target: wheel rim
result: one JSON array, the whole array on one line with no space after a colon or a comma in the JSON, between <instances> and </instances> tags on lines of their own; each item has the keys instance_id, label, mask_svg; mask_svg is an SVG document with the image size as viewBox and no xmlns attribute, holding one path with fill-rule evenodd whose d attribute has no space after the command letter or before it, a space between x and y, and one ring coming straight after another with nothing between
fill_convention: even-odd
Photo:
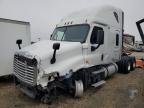
<instances>
[{"instance_id":1,"label":"wheel rim","mask_svg":"<svg viewBox=\"0 0 144 108\"><path fill-rule=\"evenodd\" d=\"M129 62L128 65L128 71L130 71L131 67Z\"/></svg>"},{"instance_id":2,"label":"wheel rim","mask_svg":"<svg viewBox=\"0 0 144 108\"><path fill-rule=\"evenodd\" d=\"M79 81L75 81L75 97L82 97L84 88L83 85L82 81L80 79Z\"/></svg>"},{"instance_id":3,"label":"wheel rim","mask_svg":"<svg viewBox=\"0 0 144 108\"><path fill-rule=\"evenodd\" d=\"M134 61L133 66L134 69L136 65L136 64Z\"/></svg>"}]
</instances>

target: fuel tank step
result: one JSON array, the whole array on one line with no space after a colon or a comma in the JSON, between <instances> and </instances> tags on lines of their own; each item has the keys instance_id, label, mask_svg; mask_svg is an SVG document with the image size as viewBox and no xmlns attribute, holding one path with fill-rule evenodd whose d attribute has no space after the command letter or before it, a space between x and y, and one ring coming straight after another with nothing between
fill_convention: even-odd
<instances>
[{"instance_id":1,"label":"fuel tank step","mask_svg":"<svg viewBox=\"0 0 144 108\"><path fill-rule=\"evenodd\" d=\"M96 74L95 75L99 73L105 72L105 68L101 68L103 69L100 69L96 71L92 72L92 74Z\"/></svg>"},{"instance_id":2,"label":"fuel tank step","mask_svg":"<svg viewBox=\"0 0 144 108\"><path fill-rule=\"evenodd\" d=\"M91 85L91 86L96 88L97 87L102 85L106 83L107 82L103 80L101 81L100 81L96 83Z\"/></svg>"}]
</instances>

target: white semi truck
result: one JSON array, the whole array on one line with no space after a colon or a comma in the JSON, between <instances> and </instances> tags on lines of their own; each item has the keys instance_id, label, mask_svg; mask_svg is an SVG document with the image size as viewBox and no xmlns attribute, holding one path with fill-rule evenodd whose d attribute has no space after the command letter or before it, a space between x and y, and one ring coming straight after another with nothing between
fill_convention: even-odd
<instances>
[{"instance_id":1,"label":"white semi truck","mask_svg":"<svg viewBox=\"0 0 144 108\"><path fill-rule=\"evenodd\" d=\"M31 40L30 37L30 23L28 22L14 20L2 18L0 18L0 39L1 37L0 42L0 76L5 76L13 74L13 56L16 50L17 52L18 48L16 44L15 45L16 40L20 39L23 40L23 43L21 47L24 47L30 45Z\"/></svg>"},{"instance_id":2,"label":"white semi truck","mask_svg":"<svg viewBox=\"0 0 144 108\"><path fill-rule=\"evenodd\" d=\"M81 97L84 91L90 86L97 87L105 83L105 79L118 71L125 73L128 73L135 68L135 57L130 57L122 51L122 39L124 23L124 14L122 10L114 7L108 6L86 10L73 13L62 19L55 29L51 36L50 40L44 40L27 47L23 48L15 53L14 58L14 67L15 83L24 93L33 98L39 97L44 103L48 103L55 99L57 93L57 89L62 89L76 97Z\"/></svg>"}]
</instances>

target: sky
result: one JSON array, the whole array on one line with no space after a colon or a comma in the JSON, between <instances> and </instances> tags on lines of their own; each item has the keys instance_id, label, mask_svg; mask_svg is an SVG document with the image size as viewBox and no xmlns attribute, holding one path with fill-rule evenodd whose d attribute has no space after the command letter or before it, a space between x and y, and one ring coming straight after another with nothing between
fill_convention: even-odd
<instances>
[{"instance_id":1,"label":"sky","mask_svg":"<svg viewBox=\"0 0 144 108\"><path fill-rule=\"evenodd\" d=\"M143 18L144 18L144 0L0 0L0 18L5 18L10 19L23 21L30 22L31 26L31 33L32 41L36 41L39 39L37 38L45 39L49 39L49 38L52 33L52 32L61 19L68 14L73 12L81 10L87 8L91 8L99 6L107 5L111 5L122 9L124 11L125 15L125 33L128 33L136 36L136 40L140 40L141 39L135 24L135 22ZM142 24L143 29L144 28L144 24Z\"/></svg>"}]
</instances>

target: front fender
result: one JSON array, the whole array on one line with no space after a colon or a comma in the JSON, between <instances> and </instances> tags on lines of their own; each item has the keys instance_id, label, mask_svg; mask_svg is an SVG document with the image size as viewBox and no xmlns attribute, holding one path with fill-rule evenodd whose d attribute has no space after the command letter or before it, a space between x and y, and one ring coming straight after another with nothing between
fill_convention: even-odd
<instances>
[{"instance_id":1,"label":"front fender","mask_svg":"<svg viewBox=\"0 0 144 108\"><path fill-rule=\"evenodd\" d=\"M84 59L83 56L75 56L77 57L72 57L68 59L67 59L55 64L55 65L50 67L46 69L45 70L45 74L48 74L54 72L59 72L60 77L61 76L65 76L67 73L68 75L71 70L74 72L75 72L80 69L85 67Z\"/></svg>"}]
</instances>

